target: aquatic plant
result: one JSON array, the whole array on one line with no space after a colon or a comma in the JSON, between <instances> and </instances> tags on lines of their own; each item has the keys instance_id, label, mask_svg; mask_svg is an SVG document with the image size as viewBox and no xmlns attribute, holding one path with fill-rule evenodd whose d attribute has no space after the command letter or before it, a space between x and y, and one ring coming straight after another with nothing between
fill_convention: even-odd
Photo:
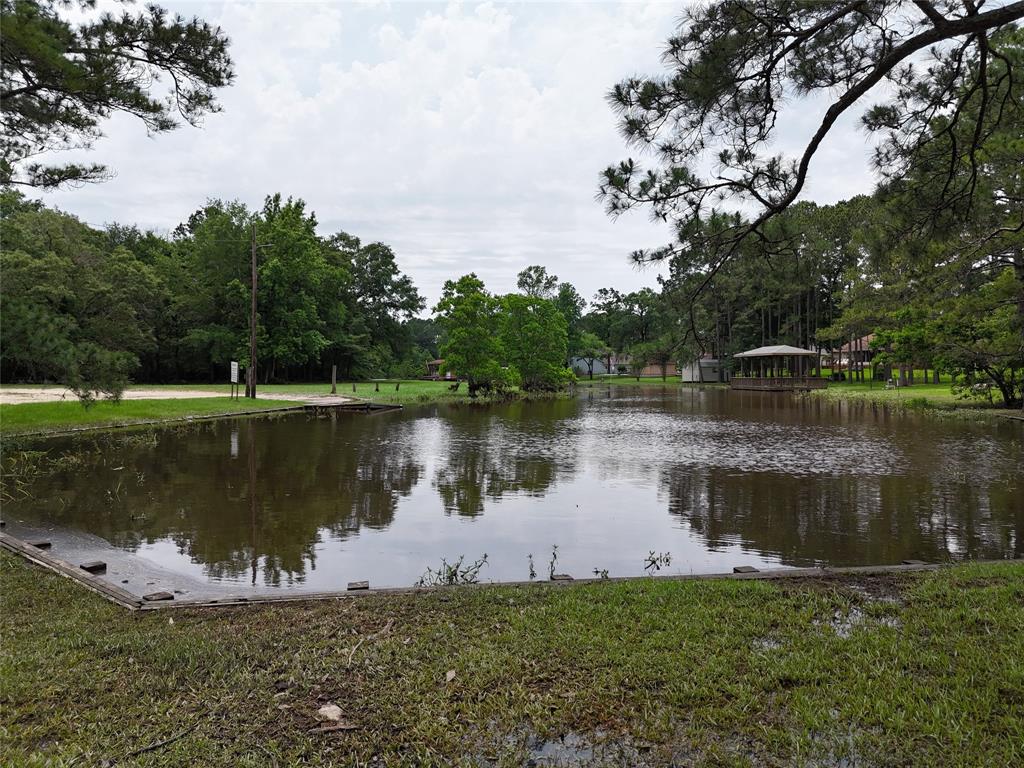
<instances>
[{"instance_id":1,"label":"aquatic plant","mask_svg":"<svg viewBox=\"0 0 1024 768\"><path fill-rule=\"evenodd\" d=\"M556 567L558 556L558 546L556 543L552 548L551 558L549 564L549 578L554 579Z\"/></svg>"},{"instance_id":2,"label":"aquatic plant","mask_svg":"<svg viewBox=\"0 0 1024 768\"><path fill-rule=\"evenodd\" d=\"M443 557L440 565L436 570L429 567L416 583L417 586L442 586L477 583L480 570L486 565L488 556L485 552L480 559L464 566L465 555L460 555L458 559L449 564Z\"/></svg>"},{"instance_id":3,"label":"aquatic plant","mask_svg":"<svg viewBox=\"0 0 1024 768\"><path fill-rule=\"evenodd\" d=\"M659 570L663 567L669 566L671 562L671 552L657 553L651 550L649 554L645 559L645 569L649 571L655 571Z\"/></svg>"}]
</instances>

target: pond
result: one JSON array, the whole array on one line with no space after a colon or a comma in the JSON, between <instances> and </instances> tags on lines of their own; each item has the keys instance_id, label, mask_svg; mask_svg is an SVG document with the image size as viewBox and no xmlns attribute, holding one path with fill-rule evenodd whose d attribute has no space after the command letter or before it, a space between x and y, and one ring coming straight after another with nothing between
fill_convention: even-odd
<instances>
[{"instance_id":1,"label":"pond","mask_svg":"<svg viewBox=\"0 0 1024 768\"><path fill-rule=\"evenodd\" d=\"M757 567L890 564L909 558L931 561L1024 557L1024 423L1009 420L977 423L784 394L691 388L610 386L582 391L577 397L483 406L423 406L373 415L341 414L319 419L306 415L210 422L169 429L119 432L47 441L43 446L61 466L28 485L30 497L4 506L8 532L23 537L44 536L54 542L53 554L73 562L99 557L110 563L107 578L136 592L170 588L190 597L343 589L349 581L368 580L372 586L410 586L442 560L488 558L479 575L483 581L527 580L531 561L538 578L546 578L556 544L555 571L579 577L718 572L743 564ZM666 556L656 570L645 565L651 552Z\"/></svg>"}]
</instances>

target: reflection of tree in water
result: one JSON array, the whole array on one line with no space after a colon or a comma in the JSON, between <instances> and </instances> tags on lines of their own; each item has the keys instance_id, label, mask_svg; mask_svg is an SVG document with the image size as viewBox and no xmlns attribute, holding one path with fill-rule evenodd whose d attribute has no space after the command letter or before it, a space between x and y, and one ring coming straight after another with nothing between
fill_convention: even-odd
<instances>
[{"instance_id":1,"label":"reflection of tree in water","mask_svg":"<svg viewBox=\"0 0 1024 768\"><path fill-rule=\"evenodd\" d=\"M416 459L415 422L382 416L339 415L336 419L313 422L303 418L225 422L185 433L161 432L154 446L133 450L115 463L109 454L95 457L85 466L48 478L48 488L36 490L48 520L99 535L119 547L134 550L145 544L170 539L214 578L242 579L247 571L267 585L303 580L307 566L315 569L315 548L322 530L342 539L365 527L385 528L392 522L399 499L409 494L424 470Z\"/></svg>"},{"instance_id":2,"label":"reflection of tree in water","mask_svg":"<svg viewBox=\"0 0 1024 768\"><path fill-rule=\"evenodd\" d=\"M576 458L579 400L566 398L527 402L513 402L493 411L470 407L452 410L446 420L448 432L444 445L446 463L436 470L433 482L447 514L454 513L465 516L475 516L484 512L485 500L498 500L509 493L543 496L558 477L574 471Z\"/></svg>"},{"instance_id":3,"label":"reflection of tree in water","mask_svg":"<svg viewBox=\"0 0 1024 768\"><path fill-rule=\"evenodd\" d=\"M835 565L890 564L910 557L941 562L949 557L999 558L1020 547L1024 528L1018 488L1010 478L987 485L955 481L940 481L924 476L843 476L819 475L797 477L772 473L747 473L739 475L721 469L676 465L661 472L661 487L670 513L684 519L692 530L702 536L711 550L737 544L780 559L784 564L798 566L826 563Z\"/></svg>"}]
</instances>

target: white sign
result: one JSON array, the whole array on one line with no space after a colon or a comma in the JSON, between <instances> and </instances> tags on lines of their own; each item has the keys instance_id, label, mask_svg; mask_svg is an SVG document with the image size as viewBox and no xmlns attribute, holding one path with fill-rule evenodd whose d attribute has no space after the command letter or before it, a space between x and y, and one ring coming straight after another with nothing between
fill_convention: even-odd
<instances>
[{"instance_id":1,"label":"white sign","mask_svg":"<svg viewBox=\"0 0 1024 768\"><path fill-rule=\"evenodd\" d=\"M232 361L230 364L230 382L234 384L239 384L239 365L237 361Z\"/></svg>"}]
</instances>

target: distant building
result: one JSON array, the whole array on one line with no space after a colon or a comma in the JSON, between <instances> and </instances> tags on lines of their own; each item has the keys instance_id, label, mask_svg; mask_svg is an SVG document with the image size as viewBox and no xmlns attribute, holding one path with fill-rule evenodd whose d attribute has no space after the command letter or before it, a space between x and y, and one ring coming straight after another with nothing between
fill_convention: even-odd
<instances>
[{"instance_id":1,"label":"distant building","mask_svg":"<svg viewBox=\"0 0 1024 768\"><path fill-rule=\"evenodd\" d=\"M846 370L850 371L867 370L871 368L871 363L876 353L870 346L870 342L876 337L873 333L848 342L840 347L832 367L837 371Z\"/></svg>"},{"instance_id":2,"label":"distant building","mask_svg":"<svg viewBox=\"0 0 1024 768\"><path fill-rule=\"evenodd\" d=\"M680 378L683 383L719 383L728 381L729 376L727 369L719 359L705 357L698 360L694 360L679 367Z\"/></svg>"},{"instance_id":3,"label":"distant building","mask_svg":"<svg viewBox=\"0 0 1024 768\"><path fill-rule=\"evenodd\" d=\"M591 358L573 357L570 361L570 367L578 377L582 378L589 376L590 372L589 362ZM593 376L604 375L610 372L608 366L609 362L609 358L605 357L603 358L595 358L593 361Z\"/></svg>"},{"instance_id":4,"label":"distant building","mask_svg":"<svg viewBox=\"0 0 1024 768\"><path fill-rule=\"evenodd\" d=\"M426 362L426 367L427 373L426 378L433 380L453 380L457 378L453 371L445 371L442 375L441 370L444 365L445 359L437 359Z\"/></svg>"},{"instance_id":5,"label":"distant building","mask_svg":"<svg viewBox=\"0 0 1024 768\"><path fill-rule=\"evenodd\" d=\"M730 383L732 389L775 391L800 390L826 388L827 380L821 377L821 356L819 351L803 349L787 345L772 345L734 354L734 368Z\"/></svg>"}]
</instances>

